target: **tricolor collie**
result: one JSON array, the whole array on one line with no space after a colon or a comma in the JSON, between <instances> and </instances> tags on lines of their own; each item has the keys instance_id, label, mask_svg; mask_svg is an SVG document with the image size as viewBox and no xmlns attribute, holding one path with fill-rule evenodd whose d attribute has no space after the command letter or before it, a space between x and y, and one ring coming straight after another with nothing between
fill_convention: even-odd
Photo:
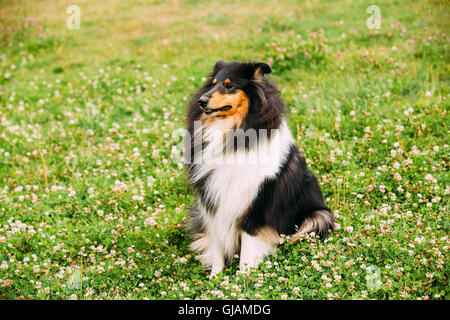
<instances>
[{"instance_id":1,"label":"tricolor collie","mask_svg":"<svg viewBox=\"0 0 450 320\"><path fill-rule=\"evenodd\" d=\"M317 180L307 167L297 147L286 121L284 103L275 83L264 75L272 72L270 66L264 63L252 62L229 62L219 61L215 65L204 85L194 96L189 106L188 121L189 138L187 142L189 179L197 194L197 200L190 213L190 229L194 238L191 249L200 253L199 257L204 264L211 268L211 275L216 275L235 254L240 254L240 269L244 272L259 265L264 256L274 251L283 235L296 239L307 233L323 236L334 229L334 217L325 203Z\"/></svg>"}]
</instances>

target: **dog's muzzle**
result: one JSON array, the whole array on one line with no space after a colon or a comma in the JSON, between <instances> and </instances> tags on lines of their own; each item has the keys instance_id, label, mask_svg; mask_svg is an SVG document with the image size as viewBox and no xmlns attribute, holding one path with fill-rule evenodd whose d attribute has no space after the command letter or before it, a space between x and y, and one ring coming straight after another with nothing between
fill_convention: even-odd
<instances>
[{"instance_id":1,"label":"dog's muzzle","mask_svg":"<svg viewBox=\"0 0 450 320\"><path fill-rule=\"evenodd\" d=\"M202 96L198 101L198 103L203 112L208 115L219 111L226 111L231 109L233 107L230 105L226 105L222 107L214 109L213 109L208 106L209 102L209 99L205 97Z\"/></svg>"},{"instance_id":2,"label":"dog's muzzle","mask_svg":"<svg viewBox=\"0 0 450 320\"><path fill-rule=\"evenodd\" d=\"M199 98L198 102L199 106L203 109L207 107L209 102L209 99L206 97L203 96Z\"/></svg>"},{"instance_id":3,"label":"dog's muzzle","mask_svg":"<svg viewBox=\"0 0 450 320\"><path fill-rule=\"evenodd\" d=\"M232 107L231 105L227 105L216 109L212 109L208 107L201 107L205 114L209 115L210 114L220 111L226 111L231 109Z\"/></svg>"}]
</instances>

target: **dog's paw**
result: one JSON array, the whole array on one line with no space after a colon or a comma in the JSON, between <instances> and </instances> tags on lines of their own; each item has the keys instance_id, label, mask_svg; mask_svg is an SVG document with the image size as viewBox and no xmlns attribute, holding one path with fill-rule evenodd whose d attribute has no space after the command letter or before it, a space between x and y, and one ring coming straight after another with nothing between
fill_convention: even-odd
<instances>
[{"instance_id":1,"label":"dog's paw","mask_svg":"<svg viewBox=\"0 0 450 320\"><path fill-rule=\"evenodd\" d=\"M256 268L256 267L250 264L246 263L241 263L240 265L239 274L241 274L245 276L249 276L250 275L252 270Z\"/></svg>"},{"instance_id":2,"label":"dog's paw","mask_svg":"<svg viewBox=\"0 0 450 320\"><path fill-rule=\"evenodd\" d=\"M217 273L211 273L208 277L209 280L217 279Z\"/></svg>"}]
</instances>

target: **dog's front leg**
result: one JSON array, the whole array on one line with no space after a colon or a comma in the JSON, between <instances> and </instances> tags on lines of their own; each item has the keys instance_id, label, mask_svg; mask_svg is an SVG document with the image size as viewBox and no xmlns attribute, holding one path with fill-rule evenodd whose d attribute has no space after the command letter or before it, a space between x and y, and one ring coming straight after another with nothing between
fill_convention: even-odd
<instances>
[{"instance_id":1,"label":"dog's front leg","mask_svg":"<svg viewBox=\"0 0 450 320\"><path fill-rule=\"evenodd\" d=\"M263 258L274 250L274 246L268 243L259 237L257 236L253 236L245 232L243 232L241 236L241 242L240 265L240 271L243 273L248 274L251 268L257 268L259 263L262 262Z\"/></svg>"},{"instance_id":2,"label":"dog's front leg","mask_svg":"<svg viewBox=\"0 0 450 320\"><path fill-rule=\"evenodd\" d=\"M218 239L213 238L211 244L211 248L210 246L212 261L211 276L215 276L216 275L223 270L224 266L224 255L222 247L218 241L216 240Z\"/></svg>"}]
</instances>

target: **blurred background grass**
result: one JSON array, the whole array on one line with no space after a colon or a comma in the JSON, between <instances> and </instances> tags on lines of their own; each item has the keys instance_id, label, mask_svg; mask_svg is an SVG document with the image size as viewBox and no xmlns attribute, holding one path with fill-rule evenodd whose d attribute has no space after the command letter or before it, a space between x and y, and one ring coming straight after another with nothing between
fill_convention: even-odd
<instances>
[{"instance_id":1,"label":"blurred background grass","mask_svg":"<svg viewBox=\"0 0 450 320\"><path fill-rule=\"evenodd\" d=\"M325 29L331 45L349 49L354 47L368 49L372 47L382 44L389 44L389 26L398 22L420 28L447 30L449 25L448 1L413 1L400 5L399 1L378 1L377 5L382 9L382 27L373 39L366 34L366 21L370 14L365 12L371 1L246 1L244 5L241 1L145 1L141 0L119 1L40 1L2 1L0 9L0 22L3 28L2 43L6 46L22 41L30 51L39 55L39 63L29 68L52 64L67 70L88 65L91 69L94 64L110 63L118 60L127 61L133 60L157 68L165 64L178 68L209 66L219 58L228 59L259 59L264 56L267 44L279 39L281 34L293 30L298 33L305 33L310 30ZM65 26L68 15L65 9L74 4L81 8L81 28L70 30ZM349 33L349 37L339 37L344 33Z\"/></svg>"}]
</instances>

